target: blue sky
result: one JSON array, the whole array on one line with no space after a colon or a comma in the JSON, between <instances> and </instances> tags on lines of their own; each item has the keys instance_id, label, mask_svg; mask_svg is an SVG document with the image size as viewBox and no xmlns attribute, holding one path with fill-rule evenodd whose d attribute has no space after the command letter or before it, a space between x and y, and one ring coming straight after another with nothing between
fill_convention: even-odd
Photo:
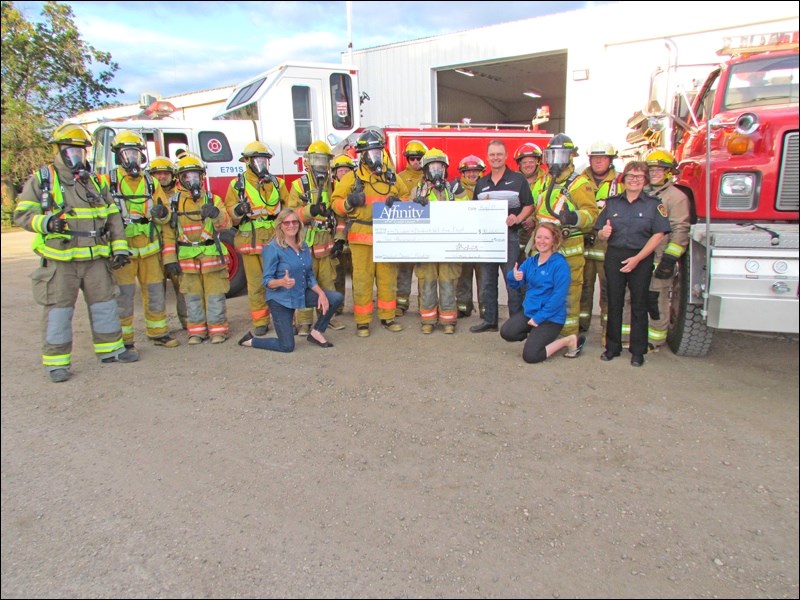
<instances>
[{"instance_id":1,"label":"blue sky","mask_svg":"<svg viewBox=\"0 0 800 600\"><path fill-rule=\"evenodd\" d=\"M123 103L136 102L143 91L154 91L165 97L178 94L236 84L282 63L290 61L342 62L341 55L348 46L346 1L316 2L151 2L77 1L61 3L72 6L77 25L84 40L99 50L108 51L120 66L111 85L126 91L117 99ZM354 50L421 38L493 24L583 8L599 2L390 2L354 1L352 5L352 40ZM29 21L38 20L43 2L14 2Z\"/></svg>"}]
</instances>

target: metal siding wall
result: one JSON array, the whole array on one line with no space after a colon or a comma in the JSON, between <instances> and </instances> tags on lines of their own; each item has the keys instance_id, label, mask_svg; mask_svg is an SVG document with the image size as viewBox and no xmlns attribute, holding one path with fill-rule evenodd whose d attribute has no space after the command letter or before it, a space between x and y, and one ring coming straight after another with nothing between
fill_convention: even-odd
<instances>
[{"instance_id":1,"label":"metal siding wall","mask_svg":"<svg viewBox=\"0 0 800 600\"><path fill-rule=\"evenodd\" d=\"M566 119L548 124L548 131L567 131L583 151L594 139L603 138L624 147L626 119L643 107L648 92L650 75L655 68L666 63L666 54L654 49L664 43L653 38L695 36L704 50L714 52L725 35L797 29L798 6L796 2L772 2L759 4L758 12L721 11L713 4L692 3L692 19L681 11L661 11L656 19L652 18L653 4L639 1L592 7L582 10L486 27L457 33L354 52L352 62L361 68L363 87L373 99L364 107L365 123L411 126L432 120L431 69L446 68L567 49ZM579 69L589 69L589 80L573 81L572 72ZM443 93L442 101L456 106L465 99ZM693 53L679 54L680 62L699 62ZM389 78L374 70L380 65L396 74ZM637 44L635 39L651 40ZM626 39L632 41L623 47Z\"/></svg>"}]
</instances>

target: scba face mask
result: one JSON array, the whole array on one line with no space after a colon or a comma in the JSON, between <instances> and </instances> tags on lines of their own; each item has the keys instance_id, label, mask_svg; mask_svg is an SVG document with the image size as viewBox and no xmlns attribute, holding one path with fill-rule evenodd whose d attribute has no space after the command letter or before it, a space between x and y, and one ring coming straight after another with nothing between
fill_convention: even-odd
<instances>
[{"instance_id":1,"label":"scba face mask","mask_svg":"<svg viewBox=\"0 0 800 600\"><path fill-rule=\"evenodd\" d=\"M196 200L200 198L202 194L203 184L203 178L201 173L196 171L190 171L181 175L180 182L182 187L191 193L193 199Z\"/></svg>"},{"instance_id":2,"label":"scba face mask","mask_svg":"<svg viewBox=\"0 0 800 600\"><path fill-rule=\"evenodd\" d=\"M311 156L309 159L310 168L317 179L323 178L327 176L329 169L329 162L326 156Z\"/></svg>"},{"instance_id":3,"label":"scba face mask","mask_svg":"<svg viewBox=\"0 0 800 600\"><path fill-rule=\"evenodd\" d=\"M261 179L265 179L269 174L268 167L269 169L269 159L265 156L255 156L250 159L250 168L254 174L255 174Z\"/></svg>"},{"instance_id":4,"label":"scba face mask","mask_svg":"<svg viewBox=\"0 0 800 600\"><path fill-rule=\"evenodd\" d=\"M427 177L438 191L444 187L446 168L440 163L436 163L428 166L427 168Z\"/></svg>"},{"instance_id":5,"label":"scba face mask","mask_svg":"<svg viewBox=\"0 0 800 600\"><path fill-rule=\"evenodd\" d=\"M84 183L88 181L90 175L88 163L86 159L87 155L86 149L82 147L72 146L64 146L61 150L61 157L65 164L75 176L79 178Z\"/></svg>"},{"instance_id":6,"label":"scba face mask","mask_svg":"<svg viewBox=\"0 0 800 600\"><path fill-rule=\"evenodd\" d=\"M381 174L384 170L382 158L383 153L382 149L377 148L368 150L363 153L363 159L370 170L377 174Z\"/></svg>"},{"instance_id":7,"label":"scba face mask","mask_svg":"<svg viewBox=\"0 0 800 600\"><path fill-rule=\"evenodd\" d=\"M124 148L119 151L119 158L120 164L125 171L133 177L137 177L141 172L142 165L146 162L145 157L142 151L136 148Z\"/></svg>"},{"instance_id":8,"label":"scba face mask","mask_svg":"<svg viewBox=\"0 0 800 600\"><path fill-rule=\"evenodd\" d=\"M559 173L570 165L572 154L572 150L568 149L546 149L544 152L544 158L549 170L553 173Z\"/></svg>"}]
</instances>

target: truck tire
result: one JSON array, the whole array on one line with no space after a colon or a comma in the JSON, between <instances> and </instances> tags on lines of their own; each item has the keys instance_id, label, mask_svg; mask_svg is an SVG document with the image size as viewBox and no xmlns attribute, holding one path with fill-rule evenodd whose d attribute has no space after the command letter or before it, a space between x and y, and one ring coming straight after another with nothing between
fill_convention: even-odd
<instances>
[{"instance_id":1,"label":"truck tire","mask_svg":"<svg viewBox=\"0 0 800 600\"><path fill-rule=\"evenodd\" d=\"M713 335L713 330L707 327L702 315L702 305L691 304L691 289L688 264L688 256L684 255L681 260L679 272L673 281L670 309L670 320L667 338L667 343L674 354L681 356L697 357L706 355L710 349Z\"/></svg>"},{"instance_id":2,"label":"truck tire","mask_svg":"<svg viewBox=\"0 0 800 600\"><path fill-rule=\"evenodd\" d=\"M232 298L242 293L246 286L246 278L241 255L236 250L234 244L234 229L220 233L220 240L226 247L228 251L227 262L230 285L229 291L226 295L227 298Z\"/></svg>"}]
</instances>

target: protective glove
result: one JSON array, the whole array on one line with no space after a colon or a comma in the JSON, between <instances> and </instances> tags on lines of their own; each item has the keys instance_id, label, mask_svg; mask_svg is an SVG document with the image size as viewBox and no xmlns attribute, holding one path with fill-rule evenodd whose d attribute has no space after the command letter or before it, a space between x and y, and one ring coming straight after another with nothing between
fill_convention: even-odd
<instances>
[{"instance_id":1,"label":"protective glove","mask_svg":"<svg viewBox=\"0 0 800 600\"><path fill-rule=\"evenodd\" d=\"M416 196L413 201L423 207L428 205L429 204L429 200L425 197L421 196Z\"/></svg>"},{"instance_id":2,"label":"protective glove","mask_svg":"<svg viewBox=\"0 0 800 600\"><path fill-rule=\"evenodd\" d=\"M179 263L175 262L164 265L164 271L165 275L169 278L180 276L182 272Z\"/></svg>"},{"instance_id":3,"label":"protective glove","mask_svg":"<svg viewBox=\"0 0 800 600\"><path fill-rule=\"evenodd\" d=\"M168 215L168 208L162 203L156 203L150 210L150 217L156 220L161 220L165 219Z\"/></svg>"},{"instance_id":4,"label":"protective glove","mask_svg":"<svg viewBox=\"0 0 800 600\"><path fill-rule=\"evenodd\" d=\"M126 253L117 253L112 256L111 261L111 268L114 270L121 268L131 262L129 255Z\"/></svg>"},{"instance_id":5,"label":"protective glove","mask_svg":"<svg viewBox=\"0 0 800 600\"><path fill-rule=\"evenodd\" d=\"M346 209L349 210L359 207L364 206L366 202L366 197L364 192L352 192L347 196L346 203L350 208Z\"/></svg>"},{"instance_id":6,"label":"protective glove","mask_svg":"<svg viewBox=\"0 0 800 600\"><path fill-rule=\"evenodd\" d=\"M241 218L248 214L250 211L250 205L248 201L244 201L237 203L234 207L234 215Z\"/></svg>"},{"instance_id":7,"label":"protective glove","mask_svg":"<svg viewBox=\"0 0 800 600\"><path fill-rule=\"evenodd\" d=\"M46 226L48 232L61 234L68 230L67 225L67 220L59 217L51 216L48 221Z\"/></svg>"},{"instance_id":8,"label":"protective glove","mask_svg":"<svg viewBox=\"0 0 800 600\"><path fill-rule=\"evenodd\" d=\"M220 212L219 208L218 208L212 204L205 203L202 207L200 212L203 219L215 219L219 216Z\"/></svg>"},{"instance_id":9,"label":"protective glove","mask_svg":"<svg viewBox=\"0 0 800 600\"><path fill-rule=\"evenodd\" d=\"M578 214L564 207L559 215L559 220L563 226L573 226L577 225L578 221Z\"/></svg>"},{"instance_id":10,"label":"protective glove","mask_svg":"<svg viewBox=\"0 0 800 600\"><path fill-rule=\"evenodd\" d=\"M659 297L659 291L648 291L647 306L648 312L650 319L655 320L660 320L660 313L658 301Z\"/></svg>"},{"instance_id":11,"label":"protective glove","mask_svg":"<svg viewBox=\"0 0 800 600\"><path fill-rule=\"evenodd\" d=\"M309 205L309 210L312 217L325 217L327 213L326 207L317 203Z\"/></svg>"},{"instance_id":12,"label":"protective glove","mask_svg":"<svg viewBox=\"0 0 800 600\"><path fill-rule=\"evenodd\" d=\"M332 258L338 258L343 253L345 244L345 239L338 239L334 241L331 253Z\"/></svg>"},{"instance_id":13,"label":"protective glove","mask_svg":"<svg viewBox=\"0 0 800 600\"><path fill-rule=\"evenodd\" d=\"M387 208L391 208L395 202L401 202L401 199L395 195L391 195L386 198L385 203L385 204Z\"/></svg>"},{"instance_id":14,"label":"protective glove","mask_svg":"<svg viewBox=\"0 0 800 600\"><path fill-rule=\"evenodd\" d=\"M674 275L677 258L671 255L663 254L659 265L655 268L654 275L656 279L669 279Z\"/></svg>"},{"instance_id":15,"label":"protective glove","mask_svg":"<svg viewBox=\"0 0 800 600\"><path fill-rule=\"evenodd\" d=\"M390 185L394 185L396 182L396 174L392 171L391 170L387 170L385 174L385 179Z\"/></svg>"}]
</instances>

